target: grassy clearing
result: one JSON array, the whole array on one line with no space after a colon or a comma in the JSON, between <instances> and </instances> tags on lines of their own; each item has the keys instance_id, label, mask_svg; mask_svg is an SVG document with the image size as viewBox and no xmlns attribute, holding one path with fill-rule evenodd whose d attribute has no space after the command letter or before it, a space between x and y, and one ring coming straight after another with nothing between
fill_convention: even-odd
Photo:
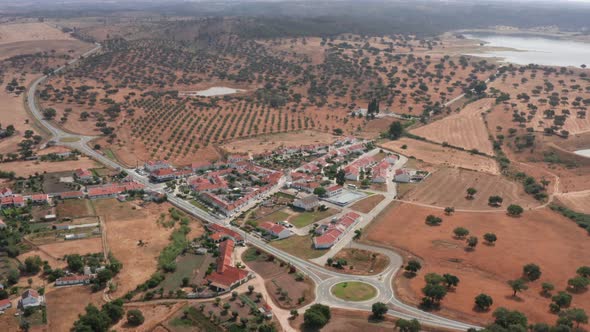
<instances>
[{"instance_id":1,"label":"grassy clearing","mask_svg":"<svg viewBox=\"0 0 590 332\"><path fill-rule=\"evenodd\" d=\"M116 161L117 159L114 153L111 149L106 149L104 150L103 151L104 155L108 158L112 160Z\"/></svg>"},{"instance_id":2,"label":"grassy clearing","mask_svg":"<svg viewBox=\"0 0 590 332\"><path fill-rule=\"evenodd\" d=\"M189 254L179 257L176 263L176 268L174 272L165 275L165 280L161 283L160 287L164 288L164 291L167 292L170 290L175 290L181 287L182 281L184 277L189 278L189 282L190 284L193 275L193 271L199 268L203 263L205 259L205 255L196 255Z\"/></svg>"},{"instance_id":3,"label":"grassy clearing","mask_svg":"<svg viewBox=\"0 0 590 332\"><path fill-rule=\"evenodd\" d=\"M337 213L337 211L333 209L329 209L324 211L303 212L296 216L289 219L289 222L299 229L313 223L329 217Z\"/></svg>"},{"instance_id":4,"label":"grassy clearing","mask_svg":"<svg viewBox=\"0 0 590 332\"><path fill-rule=\"evenodd\" d=\"M261 217L261 221L270 221L275 222L287 220L290 216L288 213L281 211L276 211L262 218Z\"/></svg>"},{"instance_id":5,"label":"grassy clearing","mask_svg":"<svg viewBox=\"0 0 590 332\"><path fill-rule=\"evenodd\" d=\"M353 282L343 282L335 285L331 290L332 294L337 297L344 300L349 301L364 301L369 300L373 298L377 295L377 290L372 286L368 284L361 282L351 281Z\"/></svg>"},{"instance_id":6,"label":"grassy clearing","mask_svg":"<svg viewBox=\"0 0 590 332\"><path fill-rule=\"evenodd\" d=\"M65 137L60 139L60 142L69 143L77 142L81 140L80 139L79 137Z\"/></svg>"},{"instance_id":7,"label":"grassy clearing","mask_svg":"<svg viewBox=\"0 0 590 332\"><path fill-rule=\"evenodd\" d=\"M194 206L206 212L208 212L210 209L205 206L205 205L200 202L195 200L191 200L190 203Z\"/></svg>"},{"instance_id":8,"label":"grassy clearing","mask_svg":"<svg viewBox=\"0 0 590 332\"><path fill-rule=\"evenodd\" d=\"M304 259L311 259L319 257L325 254L326 250L315 250L312 246L313 244L311 236L290 236L292 237L278 241L274 241L270 243L277 248Z\"/></svg>"}]
</instances>

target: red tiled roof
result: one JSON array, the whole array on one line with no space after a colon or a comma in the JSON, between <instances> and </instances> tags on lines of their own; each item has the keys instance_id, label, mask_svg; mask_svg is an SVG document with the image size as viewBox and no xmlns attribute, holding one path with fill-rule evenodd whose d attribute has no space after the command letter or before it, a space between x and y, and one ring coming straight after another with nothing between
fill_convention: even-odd
<instances>
[{"instance_id":1,"label":"red tiled roof","mask_svg":"<svg viewBox=\"0 0 590 332\"><path fill-rule=\"evenodd\" d=\"M9 299L3 299L5 300L0 300L0 307L3 307L11 303L11 300Z\"/></svg>"},{"instance_id":2,"label":"red tiled roof","mask_svg":"<svg viewBox=\"0 0 590 332\"><path fill-rule=\"evenodd\" d=\"M12 190L9 188L4 188L0 190L0 194L4 195L9 194L11 195L12 194Z\"/></svg>"},{"instance_id":3,"label":"red tiled roof","mask_svg":"<svg viewBox=\"0 0 590 332\"><path fill-rule=\"evenodd\" d=\"M319 245L334 244L334 243L342 233L342 231L341 231L336 228L332 228L320 236L316 237L314 237L313 242L314 240L314 244Z\"/></svg>"},{"instance_id":4,"label":"red tiled roof","mask_svg":"<svg viewBox=\"0 0 590 332\"><path fill-rule=\"evenodd\" d=\"M216 224L208 224L207 227L209 230L220 233L227 234L227 235L232 237L237 241L243 241L243 240L242 236L238 233L232 230Z\"/></svg>"},{"instance_id":5,"label":"red tiled roof","mask_svg":"<svg viewBox=\"0 0 590 332\"><path fill-rule=\"evenodd\" d=\"M229 288L232 284L247 277L249 273L245 270L240 269L232 266L226 266L222 273L215 271L210 274L207 278L211 283L221 285L225 288Z\"/></svg>"},{"instance_id":6,"label":"red tiled roof","mask_svg":"<svg viewBox=\"0 0 590 332\"><path fill-rule=\"evenodd\" d=\"M258 227L263 229L268 232L274 235L278 235L279 234L286 229L284 226L270 222L271 221L268 221L261 223Z\"/></svg>"},{"instance_id":7,"label":"red tiled roof","mask_svg":"<svg viewBox=\"0 0 590 332\"><path fill-rule=\"evenodd\" d=\"M326 190L330 191L330 192L339 190L343 188L341 185L334 185L330 187Z\"/></svg>"},{"instance_id":8,"label":"red tiled roof","mask_svg":"<svg viewBox=\"0 0 590 332\"><path fill-rule=\"evenodd\" d=\"M32 289L28 289L23 293L21 297L23 298L30 297L38 298L39 296L38 292L36 290Z\"/></svg>"},{"instance_id":9,"label":"red tiled roof","mask_svg":"<svg viewBox=\"0 0 590 332\"><path fill-rule=\"evenodd\" d=\"M75 175L80 178L84 177L88 177L92 176L92 174L89 170L80 168L79 168L75 170Z\"/></svg>"},{"instance_id":10,"label":"red tiled roof","mask_svg":"<svg viewBox=\"0 0 590 332\"><path fill-rule=\"evenodd\" d=\"M31 195L31 200L36 201L44 201L48 200L48 195L46 194L35 194Z\"/></svg>"},{"instance_id":11,"label":"red tiled roof","mask_svg":"<svg viewBox=\"0 0 590 332\"><path fill-rule=\"evenodd\" d=\"M0 200L0 204L3 205L9 205L20 204L24 204L24 200L23 196L19 195L15 195L13 196L5 197Z\"/></svg>"}]
</instances>

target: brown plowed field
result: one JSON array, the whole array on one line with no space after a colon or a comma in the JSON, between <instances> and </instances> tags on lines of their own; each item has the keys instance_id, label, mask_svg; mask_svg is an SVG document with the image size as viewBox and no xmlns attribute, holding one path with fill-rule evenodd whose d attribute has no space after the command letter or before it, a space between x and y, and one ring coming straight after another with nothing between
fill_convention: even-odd
<instances>
[{"instance_id":1,"label":"brown plowed field","mask_svg":"<svg viewBox=\"0 0 590 332\"><path fill-rule=\"evenodd\" d=\"M485 98L469 104L458 113L446 117L441 120L433 122L425 126L412 130L413 134L420 136L439 143L447 142L451 145L461 147L470 150L475 149L489 155L493 155L493 149L489 137L487 129L482 117L481 113L490 109L494 103L494 100L490 98Z\"/></svg>"},{"instance_id":2,"label":"brown plowed field","mask_svg":"<svg viewBox=\"0 0 590 332\"><path fill-rule=\"evenodd\" d=\"M498 166L495 161L491 158L479 155L474 155L467 152L454 149L435 144L408 138L401 138L401 139L380 144L379 146L384 148L409 157L414 157L419 160L435 165L439 165L462 168L493 174L499 174ZM406 149L401 148L405 145Z\"/></svg>"},{"instance_id":3,"label":"brown plowed field","mask_svg":"<svg viewBox=\"0 0 590 332\"><path fill-rule=\"evenodd\" d=\"M452 216L444 216L441 211L407 204L393 205L378 217L365 232L366 240L400 249L406 256L417 256L423 261L423 267L416 278L410 279L400 275L395 280L396 293L403 301L417 305L422 297L421 289L425 286L423 276L430 272L455 274L461 280L456 290L449 292L442 302L442 308L439 314L484 324L492 320L491 311L501 306L521 311L527 315L530 323L543 322L553 324L557 318L547 310L551 300L540 295L542 281L555 284L556 291L565 289L568 279L573 277L578 266L588 265L587 256L590 246L587 233L573 222L548 209L526 211L519 219L498 213L456 213ZM542 275L540 279L529 284L529 289L519 294L517 298L513 298L511 289L506 281L521 277L523 264L536 263L541 267ZM474 251L465 251L466 241L455 239L452 234L453 229L460 226L467 228L471 234L479 238L480 242ZM473 310L475 296L483 292L492 296L494 304L489 313L480 313ZM590 311L590 293L573 294L572 306ZM444 221L437 227L427 226L424 221L428 214L441 215ZM482 235L488 232L496 233L498 239L494 247L483 244Z\"/></svg>"},{"instance_id":4,"label":"brown plowed field","mask_svg":"<svg viewBox=\"0 0 590 332\"><path fill-rule=\"evenodd\" d=\"M69 35L45 23L36 22L34 23L0 24L0 44L12 43L16 42L27 41L60 40L70 40L74 39Z\"/></svg>"},{"instance_id":5,"label":"brown plowed field","mask_svg":"<svg viewBox=\"0 0 590 332\"><path fill-rule=\"evenodd\" d=\"M488 197L498 195L504 199L503 206L507 206L510 204L518 204L525 208L533 207L541 204L528 195L524 191L521 184L510 181L500 175L496 175L453 168L441 168L433 173L406 196L406 200L444 207L450 206L459 209L492 209L488 204ZM470 187L476 188L477 192L473 199L466 199L466 190ZM498 210L505 210L499 206Z\"/></svg>"},{"instance_id":6,"label":"brown plowed field","mask_svg":"<svg viewBox=\"0 0 590 332\"><path fill-rule=\"evenodd\" d=\"M76 286L54 289L46 294L47 309L48 327L48 331L68 331L72 328L73 324L77 319L79 314L83 314L86 306L91 303L100 308L103 302L102 297L102 292L91 293L90 286Z\"/></svg>"}]
</instances>

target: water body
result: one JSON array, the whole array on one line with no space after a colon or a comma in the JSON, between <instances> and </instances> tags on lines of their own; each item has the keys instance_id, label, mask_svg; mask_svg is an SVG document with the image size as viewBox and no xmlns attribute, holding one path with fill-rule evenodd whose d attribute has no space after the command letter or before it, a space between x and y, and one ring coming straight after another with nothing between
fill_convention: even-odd
<instances>
[{"instance_id":1,"label":"water body","mask_svg":"<svg viewBox=\"0 0 590 332\"><path fill-rule=\"evenodd\" d=\"M575 154L590 158L590 149L582 149L584 150L580 150L574 151Z\"/></svg>"},{"instance_id":2,"label":"water body","mask_svg":"<svg viewBox=\"0 0 590 332\"><path fill-rule=\"evenodd\" d=\"M243 90L225 87L212 87L206 90L196 91L195 95L200 96L206 97L219 96L232 94L237 93L243 91Z\"/></svg>"},{"instance_id":3,"label":"water body","mask_svg":"<svg viewBox=\"0 0 590 332\"><path fill-rule=\"evenodd\" d=\"M583 63L590 67L590 43L530 35L512 35L481 33L474 33L470 34L464 34L466 38L482 40L485 44L484 49L487 47L491 48L483 53L473 54L468 55L487 57L495 57L502 58L505 62L509 62L521 65L535 64L553 66L567 66L580 67ZM514 49L512 50L493 50L498 47Z\"/></svg>"}]
</instances>

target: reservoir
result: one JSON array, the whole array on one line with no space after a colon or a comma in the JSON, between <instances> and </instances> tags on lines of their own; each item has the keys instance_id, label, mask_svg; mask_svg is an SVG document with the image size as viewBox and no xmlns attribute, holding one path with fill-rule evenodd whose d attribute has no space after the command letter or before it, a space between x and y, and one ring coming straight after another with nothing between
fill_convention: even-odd
<instances>
[{"instance_id":1,"label":"reservoir","mask_svg":"<svg viewBox=\"0 0 590 332\"><path fill-rule=\"evenodd\" d=\"M568 66L581 67L582 63L590 67L590 43L547 37L543 37L531 35L514 35L500 34L478 33L469 33L463 35L467 38L480 40L486 44L483 48L484 52L470 55L485 57L493 57L502 58L504 62L509 62L521 65L535 64L553 66ZM500 50L497 48L508 48L505 50Z\"/></svg>"}]
</instances>

